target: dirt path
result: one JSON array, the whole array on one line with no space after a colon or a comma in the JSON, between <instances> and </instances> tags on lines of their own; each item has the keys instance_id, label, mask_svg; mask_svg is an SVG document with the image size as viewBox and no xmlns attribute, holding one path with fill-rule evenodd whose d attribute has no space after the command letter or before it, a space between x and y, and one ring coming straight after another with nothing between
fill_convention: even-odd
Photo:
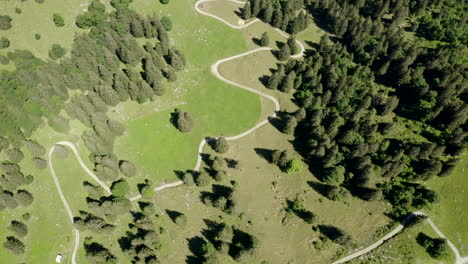
<instances>
[{"instance_id":1,"label":"dirt path","mask_svg":"<svg viewBox=\"0 0 468 264\"><path fill-rule=\"evenodd\" d=\"M212 65L211 72L218 78L227 83L257 94L271 101L275 104L275 112L269 117L248 130L238 135L225 138L228 140L236 140L252 133L265 124L270 123L268 119L276 117L276 111L280 111L280 106L278 100L272 96L264 93L253 88L237 83L226 78L220 74L218 69L220 64L232 60L257 52L266 51L270 51L273 49L268 47L264 47L249 51L220 60ZM424 213L418 212L414 212L407 217L400 225L381 239L370 246L335 262L333 264L343 263L366 253L378 247L384 242L398 233L404 228L404 224L417 215L425 215ZM70 220L73 225L73 214L62 190L56 174L53 168L52 159L55 145L50 148L48 155L48 165L59 195L64 205ZM66 141L60 141L55 144L66 146L71 149L80 165L87 173L94 180L109 194L111 194L110 188L95 175L86 165L81 158L76 148L73 143ZM196 11L200 13L214 18L235 29L241 29L261 21L256 19L246 24L239 26L233 25L218 16L200 10L199 6L201 3L216 0L200 0L195 5ZM76 255L79 247L80 237L79 231L73 227L75 242L71 260L72 264L76 264ZM450 247L456 256L456 264L461 264L468 263L468 257L461 257L457 249L451 242L447 240ZM155 192L182 185L183 181L176 181L176 182L165 184L154 188ZM198 149L198 158L194 170L199 171L201 164L201 154L206 143L206 140L202 140ZM429 217L426 220L440 237L446 238L435 225ZM305 49L303 44L296 40L301 49L300 53L290 57L294 58L303 57ZM288 38L288 34L278 29L276 29L283 37ZM129 199L131 201L135 201L143 197L138 195ZM244 2L233 0L229 0L240 4L244 4Z\"/></svg>"}]
</instances>

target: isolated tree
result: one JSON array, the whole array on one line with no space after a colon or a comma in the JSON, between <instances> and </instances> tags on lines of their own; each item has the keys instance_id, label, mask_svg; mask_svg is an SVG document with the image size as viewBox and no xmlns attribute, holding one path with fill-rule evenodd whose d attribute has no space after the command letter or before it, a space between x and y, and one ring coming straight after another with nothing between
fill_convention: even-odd
<instances>
[{"instance_id":1,"label":"isolated tree","mask_svg":"<svg viewBox=\"0 0 468 264\"><path fill-rule=\"evenodd\" d=\"M43 159L39 157L35 157L32 159L34 164L37 169L42 170L46 168L47 168L47 164L46 160Z\"/></svg>"},{"instance_id":2,"label":"isolated tree","mask_svg":"<svg viewBox=\"0 0 468 264\"><path fill-rule=\"evenodd\" d=\"M291 54L293 55L298 54L300 50L297 43L295 38L292 36L290 36L287 41L287 45L289 46Z\"/></svg>"},{"instance_id":3,"label":"isolated tree","mask_svg":"<svg viewBox=\"0 0 468 264\"><path fill-rule=\"evenodd\" d=\"M289 45L285 44L284 44L280 50L279 49L278 54L277 56L279 60L284 61L290 58L291 54L291 51Z\"/></svg>"},{"instance_id":4,"label":"isolated tree","mask_svg":"<svg viewBox=\"0 0 468 264\"><path fill-rule=\"evenodd\" d=\"M270 44L270 40L269 36L267 32L264 32L261 37L260 42L260 46L265 47L269 45Z\"/></svg>"},{"instance_id":5,"label":"isolated tree","mask_svg":"<svg viewBox=\"0 0 468 264\"><path fill-rule=\"evenodd\" d=\"M182 178L183 182L188 186L192 186L196 184L195 183L194 178L192 173L188 172L186 174L185 172Z\"/></svg>"},{"instance_id":6,"label":"isolated tree","mask_svg":"<svg viewBox=\"0 0 468 264\"><path fill-rule=\"evenodd\" d=\"M194 125L193 119L189 113L182 111L178 109L175 109L175 114L174 112L175 120L175 124L176 126L181 132L186 133L190 132Z\"/></svg>"},{"instance_id":7,"label":"isolated tree","mask_svg":"<svg viewBox=\"0 0 468 264\"><path fill-rule=\"evenodd\" d=\"M4 247L9 250L14 254L17 255L21 255L25 253L25 246L23 242L16 238L11 236L9 236L3 244Z\"/></svg>"},{"instance_id":8,"label":"isolated tree","mask_svg":"<svg viewBox=\"0 0 468 264\"><path fill-rule=\"evenodd\" d=\"M54 13L53 16L53 20L54 24L58 27L63 27L65 24L64 20L62 16L56 13Z\"/></svg>"},{"instance_id":9,"label":"isolated tree","mask_svg":"<svg viewBox=\"0 0 468 264\"><path fill-rule=\"evenodd\" d=\"M186 215L185 215L181 213L180 213L176 215L173 220L177 225L182 226L182 227L186 225L187 221L187 219Z\"/></svg>"},{"instance_id":10,"label":"isolated tree","mask_svg":"<svg viewBox=\"0 0 468 264\"><path fill-rule=\"evenodd\" d=\"M126 160L120 160L119 163L119 168L122 174L126 176L127 177L132 177L136 175L136 168L134 164Z\"/></svg>"},{"instance_id":11,"label":"isolated tree","mask_svg":"<svg viewBox=\"0 0 468 264\"><path fill-rule=\"evenodd\" d=\"M288 134L292 134L295 130L296 127L298 123L295 117L290 115L288 115L285 117L284 124L282 130L283 133Z\"/></svg>"},{"instance_id":12,"label":"isolated tree","mask_svg":"<svg viewBox=\"0 0 468 264\"><path fill-rule=\"evenodd\" d=\"M16 200L18 204L24 207L31 205L33 203L34 199L33 195L29 192L25 190L18 190L16 194L14 195L14 199Z\"/></svg>"},{"instance_id":13,"label":"isolated tree","mask_svg":"<svg viewBox=\"0 0 468 264\"><path fill-rule=\"evenodd\" d=\"M130 191L130 187L128 183L125 179L120 179L118 180L113 182L111 188L112 194L115 196L121 197L125 197L129 192Z\"/></svg>"},{"instance_id":14,"label":"isolated tree","mask_svg":"<svg viewBox=\"0 0 468 264\"><path fill-rule=\"evenodd\" d=\"M166 16L163 16L161 19L161 23L166 31L171 31L173 26L170 17Z\"/></svg>"},{"instance_id":15,"label":"isolated tree","mask_svg":"<svg viewBox=\"0 0 468 264\"><path fill-rule=\"evenodd\" d=\"M213 145L213 149L218 153L222 154L226 153L229 149L229 144L225 137L221 137L223 136L216 138L214 143Z\"/></svg>"},{"instance_id":16,"label":"isolated tree","mask_svg":"<svg viewBox=\"0 0 468 264\"><path fill-rule=\"evenodd\" d=\"M28 233L28 229L26 225L25 224L15 220L13 220L12 222L11 220L10 226L7 228L11 231L17 236L20 237L25 237Z\"/></svg>"},{"instance_id":17,"label":"isolated tree","mask_svg":"<svg viewBox=\"0 0 468 264\"><path fill-rule=\"evenodd\" d=\"M51 58L53 60L57 60L64 56L66 54L66 50L58 44L53 44L51 50L49 50L49 58Z\"/></svg>"}]
</instances>

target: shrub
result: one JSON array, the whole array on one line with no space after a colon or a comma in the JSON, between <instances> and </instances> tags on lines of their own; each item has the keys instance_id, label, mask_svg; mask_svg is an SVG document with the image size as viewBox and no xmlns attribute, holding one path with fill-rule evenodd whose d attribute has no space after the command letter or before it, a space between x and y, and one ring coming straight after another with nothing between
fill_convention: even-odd
<instances>
[{"instance_id":1,"label":"shrub","mask_svg":"<svg viewBox=\"0 0 468 264\"><path fill-rule=\"evenodd\" d=\"M169 17L165 16L161 18L161 23L163 26L167 31L171 31L173 26L172 23L171 19Z\"/></svg>"},{"instance_id":2,"label":"shrub","mask_svg":"<svg viewBox=\"0 0 468 264\"><path fill-rule=\"evenodd\" d=\"M124 197L128 194L130 190L130 186L129 185L125 179L122 179L115 181L112 183L111 190L113 195L119 197Z\"/></svg>"},{"instance_id":3,"label":"shrub","mask_svg":"<svg viewBox=\"0 0 468 264\"><path fill-rule=\"evenodd\" d=\"M29 221L30 217L31 217L29 213L24 213L22 216L23 220L28 221Z\"/></svg>"},{"instance_id":4,"label":"shrub","mask_svg":"<svg viewBox=\"0 0 468 264\"><path fill-rule=\"evenodd\" d=\"M345 169L342 165L330 168L328 168L326 169L323 176L323 180L328 183L335 185L339 185L340 184L344 181L345 177L344 178L345 170Z\"/></svg>"},{"instance_id":5,"label":"shrub","mask_svg":"<svg viewBox=\"0 0 468 264\"><path fill-rule=\"evenodd\" d=\"M160 3L165 4L167 4L171 1L169 0L160 0Z\"/></svg>"},{"instance_id":6,"label":"shrub","mask_svg":"<svg viewBox=\"0 0 468 264\"><path fill-rule=\"evenodd\" d=\"M22 10L19 8L15 8L15 13L20 14L22 13Z\"/></svg>"},{"instance_id":7,"label":"shrub","mask_svg":"<svg viewBox=\"0 0 468 264\"><path fill-rule=\"evenodd\" d=\"M0 49L4 49L9 47L10 45L10 44L9 40L5 37L1 37L0 40Z\"/></svg>"},{"instance_id":8,"label":"shrub","mask_svg":"<svg viewBox=\"0 0 468 264\"><path fill-rule=\"evenodd\" d=\"M206 172L202 171L204 172L200 172L200 173L197 177L195 181L197 185L197 186L202 187L207 186L209 185L211 181L211 178Z\"/></svg>"},{"instance_id":9,"label":"shrub","mask_svg":"<svg viewBox=\"0 0 468 264\"><path fill-rule=\"evenodd\" d=\"M4 65L8 65L10 61L6 56L2 55L0 55L0 64Z\"/></svg>"},{"instance_id":10,"label":"shrub","mask_svg":"<svg viewBox=\"0 0 468 264\"><path fill-rule=\"evenodd\" d=\"M10 226L7 228L11 231L17 236L20 237L25 237L28 233L28 229L26 225L25 224L15 220L13 220L12 222L11 220Z\"/></svg>"},{"instance_id":11,"label":"shrub","mask_svg":"<svg viewBox=\"0 0 468 264\"><path fill-rule=\"evenodd\" d=\"M34 176L30 175L27 175L25 178L25 184L29 185L30 184L34 181Z\"/></svg>"},{"instance_id":12,"label":"shrub","mask_svg":"<svg viewBox=\"0 0 468 264\"><path fill-rule=\"evenodd\" d=\"M291 160L290 160L285 167L284 170L287 173L299 172L300 171L303 169L303 165L302 161L296 158L295 158Z\"/></svg>"},{"instance_id":13,"label":"shrub","mask_svg":"<svg viewBox=\"0 0 468 264\"><path fill-rule=\"evenodd\" d=\"M41 39L41 35L39 33L35 33L35 38L36 40L40 40Z\"/></svg>"},{"instance_id":14,"label":"shrub","mask_svg":"<svg viewBox=\"0 0 468 264\"><path fill-rule=\"evenodd\" d=\"M45 0L35 0L35 2L38 2L36 3L41 4L45 2Z\"/></svg>"},{"instance_id":15,"label":"shrub","mask_svg":"<svg viewBox=\"0 0 468 264\"><path fill-rule=\"evenodd\" d=\"M15 163L19 163L24 158L24 154L18 149L16 148L12 148L14 149L8 149L6 152L6 153L11 161Z\"/></svg>"},{"instance_id":16,"label":"shrub","mask_svg":"<svg viewBox=\"0 0 468 264\"><path fill-rule=\"evenodd\" d=\"M180 226L185 226L187 222L187 217L183 214L181 213L177 215L174 218L174 223L175 223Z\"/></svg>"},{"instance_id":17,"label":"shrub","mask_svg":"<svg viewBox=\"0 0 468 264\"><path fill-rule=\"evenodd\" d=\"M34 164L37 169L42 170L46 168L47 168L47 164L46 160L43 159L39 157L35 157L32 159Z\"/></svg>"},{"instance_id":18,"label":"shrub","mask_svg":"<svg viewBox=\"0 0 468 264\"><path fill-rule=\"evenodd\" d=\"M155 196L155 192L153 188L151 187L153 186L149 186L147 185L143 187L141 191L142 196L147 197L145 198L150 198Z\"/></svg>"},{"instance_id":19,"label":"shrub","mask_svg":"<svg viewBox=\"0 0 468 264\"><path fill-rule=\"evenodd\" d=\"M59 144L55 144L54 147L54 153L56 157L60 159L64 159L68 157L69 153L69 150L64 146Z\"/></svg>"},{"instance_id":20,"label":"shrub","mask_svg":"<svg viewBox=\"0 0 468 264\"><path fill-rule=\"evenodd\" d=\"M51 50L49 52L49 56L52 60L56 60L62 57L66 54L66 50L64 48L57 44L53 44Z\"/></svg>"},{"instance_id":21,"label":"shrub","mask_svg":"<svg viewBox=\"0 0 468 264\"><path fill-rule=\"evenodd\" d=\"M65 25L64 20L62 16L56 13L54 13L53 16L53 21L57 27L63 27Z\"/></svg>"},{"instance_id":22,"label":"shrub","mask_svg":"<svg viewBox=\"0 0 468 264\"><path fill-rule=\"evenodd\" d=\"M18 255L24 254L25 250L25 246L23 242L16 238L11 236L10 236L5 239L7 239L6 242L4 242L3 246L7 249L11 251L13 254Z\"/></svg>"},{"instance_id":23,"label":"shrub","mask_svg":"<svg viewBox=\"0 0 468 264\"><path fill-rule=\"evenodd\" d=\"M0 15L0 30L7 30L11 28L12 26L11 22L12 20L10 16L6 15Z\"/></svg>"},{"instance_id":24,"label":"shrub","mask_svg":"<svg viewBox=\"0 0 468 264\"><path fill-rule=\"evenodd\" d=\"M186 184L187 186L191 186L195 185L195 180L194 182L193 174L188 172L183 175L182 179L185 185Z\"/></svg>"}]
</instances>

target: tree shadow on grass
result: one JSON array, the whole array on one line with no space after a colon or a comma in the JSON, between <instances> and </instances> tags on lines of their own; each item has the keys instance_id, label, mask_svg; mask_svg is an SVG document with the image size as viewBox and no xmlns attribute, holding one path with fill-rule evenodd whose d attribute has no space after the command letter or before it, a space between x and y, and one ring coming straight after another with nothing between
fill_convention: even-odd
<instances>
[{"instance_id":1,"label":"tree shadow on grass","mask_svg":"<svg viewBox=\"0 0 468 264\"><path fill-rule=\"evenodd\" d=\"M187 238L189 250L192 252L193 256L188 256L186 259L186 263L189 264L198 264L203 263L204 259L203 255L204 253L203 247L208 243L203 238L199 236L195 236L195 237L188 239Z\"/></svg>"},{"instance_id":2,"label":"tree shadow on grass","mask_svg":"<svg viewBox=\"0 0 468 264\"><path fill-rule=\"evenodd\" d=\"M266 149L262 148L254 148L254 150L256 153L258 155L263 158L270 163L272 162L272 158L273 150Z\"/></svg>"},{"instance_id":3,"label":"tree shadow on grass","mask_svg":"<svg viewBox=\"0 0 468 264\"><path fill-rule=\"evenodd\" d=\"M180 213L180 212L167 209L165 210L171 220L175 223L175 221L177 218L178 217L182 215L182 213Z\"/></svg>"}]
</instances>

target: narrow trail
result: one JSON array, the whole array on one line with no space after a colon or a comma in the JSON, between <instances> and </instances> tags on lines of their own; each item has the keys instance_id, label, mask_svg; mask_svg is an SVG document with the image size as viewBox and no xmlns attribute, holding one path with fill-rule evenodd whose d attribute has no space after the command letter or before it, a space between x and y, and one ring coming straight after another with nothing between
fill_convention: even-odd
<instances>
[{"instance_id":1,"label":"narrow trail","mask_svg":"<svg viewBox=\"0 0 468 264\"><path fill-rule=\"evenodd\" d=\"M238 135L227 137L225 138L230 141L239 139L252 133L269 122L269 118L276 118L276 112L280 110L280 104L276 98L250 87L232 81L222 76L219 72L219 66L223 63L232 60L254 53L264 51L272 51L270 47L259 48L226 58L218 61L211 66L211 73L224 82L257 94L273 102L275 106L275 112L267 118L248 130ZM86 166L73 143L66 141L60 141L50 148L48 155L48 165L58 193L63 203L72 224L73 226L73 214L67 201L64 195L52 163L53 153L55 149L55 145L61 145L70 148L81 166L91 178L97 182L108 194L112 194L110 188L103 182ZM333 264L343 263L366 253L381 245L385 241L392 237L402 230L407 222L417 215L425 215L424 213L418 212L414 212L407 217L400 225L381 239L370 246L335 262ZM205 2L217 1L215 0L200 0L195 3L195 8L198 13L214 18L235 29L242 29L260 21L259 19L255 19L243 25L234 25L215 15L206 12L200 9L199 5ZM73 227L74 241L74 246L71 258L71 263L76 264L76 257L80 241L80 234L78 230ZM456 264L463 264L468 263L468 256L462 258L457 249L451 242L447 240L450 247L456 256ZM194 170L199 172L201 165L201 154L207 141L204 139L199 143L197 163ZM165 189L179 186L184 184L182 180L166 184L154 188L155 192L161 191ZM300 41L296 40L300 48L300 52L296 55L292 55L291 58L299 58L303 56L305 51L305 47ZM440 237L446 238L435 225L429 217L426 220ZM274 28L282 37L289 38L288 34L276 28ZM132 202L142 198L141 194L128 199ZM244 4L245 2L234 0L228 0L240 4Z\"/></svg>"},{"instance_id":2,"label":"narrow trail","mask_svg":"<svg viewBox=\"0 0 468 264\"><path fill-rule=\"evenodd\" d=\"M422 216L426 217L425 220L432 228L436 232L438 236L447 240L447 243L455 255L456 259L454 264L463 264L468 263L468 256L462 258L458 250L451 241L447 239L444 235L436 226L430 218L424 213L419 211L416 211L409 214L397 227L387 234L382 238L371 245L359 251L349 255L332 263L333 264L341 264L363 255L369 252L378 247L388 240L396 235L405 228L405 225L409 223L413 218L418 216Z\"/></svg>"}]
</instances>

